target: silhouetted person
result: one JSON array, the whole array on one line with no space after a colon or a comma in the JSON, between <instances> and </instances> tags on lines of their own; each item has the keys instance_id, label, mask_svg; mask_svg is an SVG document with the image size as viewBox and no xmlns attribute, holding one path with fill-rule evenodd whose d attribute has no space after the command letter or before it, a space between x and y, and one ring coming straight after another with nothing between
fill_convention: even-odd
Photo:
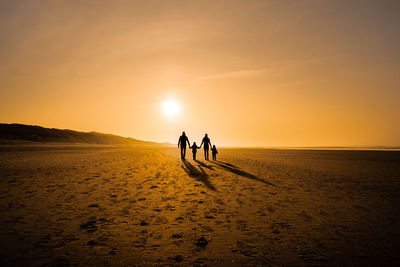
<instances>
[{"instance_id":1,"label":"silhouetted person","mask_svg":"<svg viewBox=\"0 0 400 267\"><path fill-rule=\"evenodd\" d=\"M180 146L181 150L181 159L185 159L186 149L186 142L190 148L190 144L188 139L186 135L185 136L185 132L182 132L182 134L179 139L178 144L178 149Z\"/></svg>"},{"instance_id":2,"label":"silhouetted person","mask_svg":"<svg viewBox=\"0 0 400 267\"><path fill-rule=\"evenodd\" d=\"M214 160L216 160L216 156L218 153L217 149L216 148L214 144L211 150L212 154L213 161Z\"/></svg>"},{"instance_id":3,"label":"silhouetted person","mask_svg":"<svg viewBox=\"0 0 400 267\"><path fill-rule=\"evenodd\" d=\"M202 142L200 146L200 148L203 144L204 142L204 152L205 160L208 160L209 158L209 149L211 146L211 144L210 139L209 139L207 134L205 134L205 136L202 140Z\"/></svg>"},{"instance_id":4,"label":"silhouetted person","mask_svg":"<svg viewBox=\"0 0 400 267\"><path fill-rule=\"evenodd\" d=\"M197 149L201 148L202 147L198 147L196 144L196 142L193 142L193 145L189 148L192 149L193 156L193 160L196 161L196 157Z\"/></svg>"}]
</instances>

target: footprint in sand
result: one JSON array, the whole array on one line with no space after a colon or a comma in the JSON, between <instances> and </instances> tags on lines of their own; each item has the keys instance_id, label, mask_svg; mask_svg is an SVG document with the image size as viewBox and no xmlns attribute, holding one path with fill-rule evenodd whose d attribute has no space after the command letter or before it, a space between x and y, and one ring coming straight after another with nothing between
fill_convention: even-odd
<instances>
[{"instance_id":1,"label":"footprint in sand","mask_svg":"<svg viewBox=\"0 0 400 267\"><path fill-rule=\"evenodd\" d=\"M96 224L97 224L97 221L95 220L88 220L87 222L80 225L80 230L86 230L86 232L90 233L94 232L98 230L98 228Z\"/></svg>"},{"instance_id":2,"label":"footprint in sand","mask_svg":"<svg viewBox=\"0 0 400 267\"><path fill-rule=\"evenodd\" d=\"M141 221L140 224L142 226L148 226L149 224L149 223L145 221Z\"/></svg>"},{"instance_id":3,"label":"footprint in sand","mask_svg":"<svg viewBox=\"0 0 400 267\"><path fill-rule=\"evenodd\" d=\"M270 227L270 228L272 231L272 233L276 234L280 234L281 231L286 230L290 228L290 225L286 223L279 222L277 223L273 223Z\"/></svg>"},{"instance_id":4,"label":"footprint in sand","mask_svg":"<svg viewBox=\"0 0 400 267\"><path fill-rule=\"evenodd\" d=\"M90 217L87 222L81 224L80 226L80 230L84 230L88 233L92 233L98 230L99 227L98 224L105 225L109 225L113 223L114 221L114 219L109 220L105 218L96 219L95 215L94 217Z\"/></svg>"},{"instance_id":5,"label":"footprint in sand","mask_svg":"<svg viewBox=\"0 0 400 267\"><path fill-rule=\"evenodd\" d=\"M169 204L168 203L165 207L165 209L171 211L175 211L176 210L175 206L173 206Z\"/></svg>"},{"instance_id":6,"label":"footprint in sand","mask_svg":"<svg viewBox=\"0 0 400 267\"><path fill-rule=\"evenodd\" d=\"M194 261L193 264L195 266L207 266L206 263L208 260L208 258L204 257L203 258L199 258Z\"/></svg>"},{"instance_id":7,"label":"footprint in sand","mask_svg":"<svg viewBox=\"0 0 400 267\"><path fill-rule=\"evenodd\" d=\"M155 220L155 224L158 225L164 225L168 224L168 219L164 217L157 216Z\"/></svg>"},{"instance_id":8,"label":"footprint in sand","mask_svg":"<svg viewBox=\"0 0 400 267\"><path fill-rule=\"evenodd\" d=\"M184 221L184 217L183 217L179 216L181 217L176 217L175 220L176 222L181 223Z\"/></svg>"},{"instance_id":9,"label":"footprint in sand","mask_svg":"<svg viewBox=\"0 0 400 267\"><path fill-rule=\"evenodd\" d=\"M183 235L180 233L175 233L177 234L172 234L171 238L176 239L182 238Z\"/></svg>"},{"instance_id":10,"label":"footprint in sand","mask_svg":"<svg viewBox=\"0 0 400 267\"><path fill-rule=\"evenodd\" d=\"M207 244L208 246L209 240L207 240L204 236L199 238L198 238L195 243L196 246L202 249L206 249Z\"/></svg>"},{"instance_id":11,"label":"footprint in sand","mask_svg":"<svg viewBox=\"0 0 400 267\"><path fill-rule=\"evenodd\" d=\"M147 243L147 239L146 237L142 237L135 241L133 241L133 246L137 248L144 248Z\"/></svg>"},{"instance_id":12,"label":"footprint in sand","mask_svg":"<svg viewBox=\"0 0 400 267\"><path fill-rule=\"evenodd\" d=\"M60 257L62 256L58 257L50 262L47 263L41 266L70 266L71 264L69 259L65 257Z\"/></svg>"},{"instance_id":13,"label":"footprint in sand","mask_svg":"<svg viewBox=\"0 0 400 267\"><path fill-rule=\"evenodd\" d=\"M183 260L183 256L181 255L177 255L174 257L168 257L169 260L173 260L177 262L182 262Z\"/></svg>"},{"instance_id":14,"label":"footprint in sand","mask_svg":"<svg viewBox=\"0 0 400 267\"><path fill-rule=\"evenodd\" d=\"M237 221L237 229L241 231L248 231L249 229L247 226L246 222L244 221Z\"/></svg>"}]
</instances>

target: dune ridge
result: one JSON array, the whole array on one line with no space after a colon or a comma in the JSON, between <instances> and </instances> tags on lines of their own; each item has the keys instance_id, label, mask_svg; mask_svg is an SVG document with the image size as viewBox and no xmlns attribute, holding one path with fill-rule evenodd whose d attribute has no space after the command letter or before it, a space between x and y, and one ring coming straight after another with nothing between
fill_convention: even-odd
<instances>
[{"instance_id":1,"label":"dune ridge","mask_svg":"<svg viewBox=\"0 0 400 267\"><path fill-rule=\"evenodd\" d=\"M66 129L47 128L39 126L19 124L6 124L0 123L0 141L6 142L11 140L39 142L51 142L74 143L101 144L106 144L117 145L121 144L128 145L160 145L159 143L140 140L128 137L124 137L116 135L96 132L82 132Z\"/></svg>"}]
</instances>

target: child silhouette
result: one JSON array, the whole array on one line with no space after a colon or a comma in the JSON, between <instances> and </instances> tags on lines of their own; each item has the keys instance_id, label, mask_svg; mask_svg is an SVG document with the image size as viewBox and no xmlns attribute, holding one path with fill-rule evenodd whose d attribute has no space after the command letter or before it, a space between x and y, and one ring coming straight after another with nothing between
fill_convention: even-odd
<instances>
[{"instance_id":1,"label":"child silhouette","mask_svg":"<svg viewBox=\"0 0 400 267\"><path fill-rule=\"evenodd\" d=\"M197 161L196 160L196 156L197 150L198 149L202 147L198 147L196 144L196 142L193 142L193 145L189 148L192 149L193 156L193 160Z\"/></svg>"},{"instance_id":2,"label":"child silhouette","mask_svg":"<svg viewBox=\"0 0 400 267\"><path fill-rule=\"evenodd\" d=\"M211 150L212 154L213 161L214 160L216 160L216 156L218 153L217 149L216 148L214 144Z\"/></svg>"}]
</instances>

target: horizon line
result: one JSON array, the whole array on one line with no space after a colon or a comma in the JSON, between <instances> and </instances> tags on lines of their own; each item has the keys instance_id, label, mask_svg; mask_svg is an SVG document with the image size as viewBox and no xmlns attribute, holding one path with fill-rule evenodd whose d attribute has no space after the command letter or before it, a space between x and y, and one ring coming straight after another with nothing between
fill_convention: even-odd
<instances>
[{"instance_id":1,"label":"horizon line","mask_svg":"<svg viewBox=\"0 0 400 267\"><path fill-rule=\"evenodd\" d=\"M398 145L328 145L306 146L292 146L270 145L253 145L249 146L237 145L220 145L217 147L224 148L251 149L335 149L339 150L352 149L357 150L355 149L364 150L400 150L400 144ZM64 128L56 128L49 126L42 126L33 124L13 123L4 123L0 122L0 124L13 124L29 126L33 126L52 129L69 130L78 132L93 133L93 132L102 134L119 136L125 138L130 138L141 141L150 142L155 142L161 144L168 144L175 147L175 143L170 141L150 140L145 140L130 136L124 136L114 133L107 133L99 132L94 130L88 131L73 130Z\"/></svg>"}]
</instances>

